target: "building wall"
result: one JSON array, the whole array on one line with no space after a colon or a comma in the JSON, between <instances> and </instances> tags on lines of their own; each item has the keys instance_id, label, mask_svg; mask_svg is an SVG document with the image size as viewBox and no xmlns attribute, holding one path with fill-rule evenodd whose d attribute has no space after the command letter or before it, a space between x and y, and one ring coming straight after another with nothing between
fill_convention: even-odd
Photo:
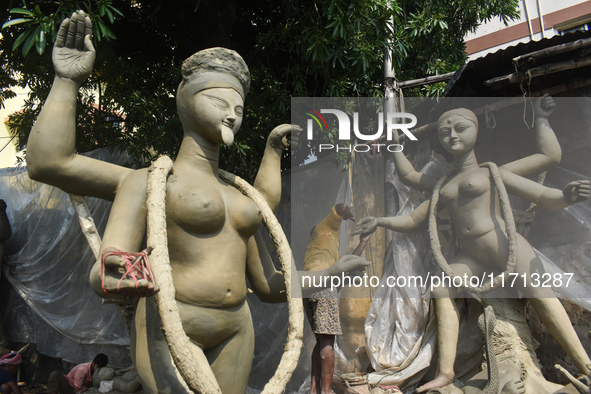
<instances>
[{"instance_id":1,"label":"building wall","mask_svg":"<svg viewBox=\"0 0 591 394\"><path fill-rule=\"evenodd\" d=\"M22 107L28 93L25 89L18 87L11 88L17 95L17 97L4 101L5 108L0 108L0 120L2 121L0 127L0 168L13 167L17 164L18 160L17 157L23 154L16 151L15 145L13 139L11 142L11 137L6 124L9 115L19 111Z\"/></svg>"},{"instance_id":2,"label":"building wall","mask_svg":"<svg viewBox=\"0 0 591 394\"><path fill-rule=\"evenodd\" d=\"M506 27L500 19L495 19L479 27L475 32L467 34L465 38L466 50L470 60L483 56L491 52L521 43L551 37L557 34L562 34L573 29L589 29L591 21L591 1L587 0L520 0L521 18L511 22Z\"/></svg>"}]
</instances>

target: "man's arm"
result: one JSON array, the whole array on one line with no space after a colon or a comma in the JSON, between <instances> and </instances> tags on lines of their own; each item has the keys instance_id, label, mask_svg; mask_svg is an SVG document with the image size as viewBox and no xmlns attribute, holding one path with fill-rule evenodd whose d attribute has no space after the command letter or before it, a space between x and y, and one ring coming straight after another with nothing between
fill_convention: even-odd
<instances>
[{"instance_id":1,"label":"man's arm","mask_svg":"<svg viewBox=\"0 0 591 394\"><path fill-rule=\"evenodd\" d=\"M85 363L81 365L76 366L71 372L73 376L72 377L71 383L76 393L82 392L88 390L84 385L87 378L90 373L90 364Z\"/></svg>"},{"instance_id":2,"label":"man's arm","mask_svg":"<svg viewBox=\"0 0 591 394\"><path fill-rule=\"evenodd\" d=\"M23 394L18 385L16 381L8 381L10 382L6 382L6 383L11 390L12 390L11 393L16 394Z\"/></svg>"},{"instance_id":3,"label":"man's arm","mask_svg":"<svg viewBox=\"0 0 591 394\"><path fill-rule=\"evenodd\" d=\"M0 200L0 242L6 241L12 234L11 226L6 212L7 206L4 200Z\"/></svg>"},{"instance_id":4,"label":"man's arm","mask_svg":"<svg viewBox=\"0 0 591 394\"><path fill-rule=\"evenodd\" d=\"M356 255L345 255L340 258L331 266L325 270L317 271L301 271L299 279L303 297L307 297L316 292L326 288L330 288L333 284L331 277L339 278L344 274L351 276L358 276L362 275L364 271L371 263L364 258Z\"/></svg>"}]
</instances>

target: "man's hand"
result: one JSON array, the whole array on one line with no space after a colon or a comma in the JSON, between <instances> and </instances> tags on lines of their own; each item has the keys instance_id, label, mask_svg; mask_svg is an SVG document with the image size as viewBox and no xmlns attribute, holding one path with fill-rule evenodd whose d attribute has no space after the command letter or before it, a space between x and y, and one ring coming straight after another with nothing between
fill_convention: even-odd
<instances>
[{"instance_id":1,"label":"man's hand","mask_svg":"<svg viewBox=\"0 0 591 394\"><path fill-rule=\"evenodd\" d=\"M571 182L564 187L562 192L566 201L571 204L577 203L585 200L589 198L591 193L591 188L589 180L580 180Z\"/></svg>"},{"instance_id":2,"label":"man's hand","mask_svg":"<svg viewBox=\"0 0 591 394\"><path fill-rule=\"evenodd\" d=\"M358 256L352 255L346 255L337 260L334 265L330 267L331 272L330 274L334 276L338 276L342 273L348 273L352 276L361 276L365 270L371 263L364 258Z\"/></svg>"},{"instance_id":3,"label":"man's hand","mask_svg":"<svg viewBox=\"0 0 591 394\"><path fill-rule=\"evenodd\" d=\"M52 56L56 76L74 81L79 87L92 72L96 53L91 41L92 28L90 19L85 15L83 11L79 11L63 21L60 26L55 44L53 49Z\"/></svg>"}]
</instances>

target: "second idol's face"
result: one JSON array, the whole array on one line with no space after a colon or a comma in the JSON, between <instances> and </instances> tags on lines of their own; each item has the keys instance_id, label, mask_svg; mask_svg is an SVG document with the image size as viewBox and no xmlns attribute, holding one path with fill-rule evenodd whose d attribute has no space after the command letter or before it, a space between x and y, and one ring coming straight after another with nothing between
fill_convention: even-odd
<instances>
[{"instance_id":1,"label":"second idol's face","mask_svg":"<svg viewBox=\"0 0 591 394\"><path fill-rule=\"evenodd\" d=\"M478 134L478 128L474 122L458 114L453 114L453 113L438 122L438 136L442 145L447 151L453 155L461 155L470 152L475 146Z\"/></svg>"}]
</instances>

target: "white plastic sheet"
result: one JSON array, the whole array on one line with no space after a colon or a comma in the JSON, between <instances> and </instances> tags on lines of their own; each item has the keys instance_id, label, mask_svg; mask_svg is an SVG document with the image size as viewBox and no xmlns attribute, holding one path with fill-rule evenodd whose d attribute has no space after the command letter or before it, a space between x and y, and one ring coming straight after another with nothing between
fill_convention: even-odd
<instances>
[{"instance_id":1,"label":"white plastic sheet","mask_svg":"<svg viewBox=\"0 0 591 394\"><path fill-rule=\"evenodd\" d=\"M130 363L124 347L129 344L128 336L114 304L103 304L102 299L93 293L88 284L88 276L95 259L81 231L75 211L67 194L56 188L29 180L25 166L0 171L0 197L7 202L7 212L12 228L12 236L5 244L3 274L20 296L7 294L3 319L9 339L15 342L34 342L41 353L76 363L89 361L101 350L110 355L115 365ZM87 203L99 230L103 231L110 209L110 202L87 197ZM93 153L96 158L124 161L122 155L113 156L101 150Z\"/></svg>"}]
</instances>

